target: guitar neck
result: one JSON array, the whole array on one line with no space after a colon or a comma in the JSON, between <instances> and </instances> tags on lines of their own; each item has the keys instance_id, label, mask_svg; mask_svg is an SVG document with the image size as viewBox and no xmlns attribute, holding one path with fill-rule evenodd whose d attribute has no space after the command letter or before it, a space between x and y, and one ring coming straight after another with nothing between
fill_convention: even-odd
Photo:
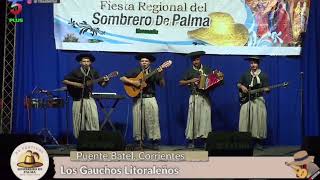
<instances>
[{"instance_id":1,"label":"guitar neck","mask_svg":"<svg viewBox=\"0 0 320 180\"><path fill-rule=\"evenodd\" d=\"M94 84L99 82L103 80L104 78L105 77L101 77L97 79L95 79L90 81L90 83Z\"/></svg>"},{"instance_id":2,"label":"guitar neck","mask_svg":"<svg viewBox=\"0 0 320 180\"><path fill-rule=\"evenodd\" d=\"M265 88L273 89L276 88L281 87L284 85L282 84L276 84L278 85L269 86L257 89L252 90L251 89L250 94L260 93L258 92L263 92Z\"/></svg>"},{"instance_id":3,"label":"guitar neck","mask_svg":"<svg viewBox=\"0 0 320 180\"><path fill-rule=\"evenodd\" d=\"M99 78L88 81L92 84L94 84L99 82L103 80L105 77L110 79L111 78L115 77L116 75L117 77L118 72L114 71L116 72L111 73L106 76L99 77Z\"/></svg>"},{"instance_id":4,"label":"guitar neck","mask_svg":"<svg viewBox=\"0 0 320 180\"><path fill-rule=\"evenodd\" d=\"M158 70L156 69L154 70L150 73L146 75L145 75L144 79L146 80L158 72Z\"/></svg>"}]
</instances>

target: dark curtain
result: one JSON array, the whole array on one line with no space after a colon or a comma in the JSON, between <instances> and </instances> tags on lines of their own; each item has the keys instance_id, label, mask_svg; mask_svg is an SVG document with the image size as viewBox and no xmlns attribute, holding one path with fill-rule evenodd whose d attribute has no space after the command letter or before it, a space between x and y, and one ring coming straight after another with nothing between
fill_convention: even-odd
<instances>
[{"instance_id":1,"label":"dark curtain","mask_svg":"<svg viewBox=\"0 0 320 180\"><path fill-rule=\"evenodd\" d=\"M320 35L317 33L320 33L320 27L319 23L320 17L320 12L316 9L320 5L319 1L311 0L311 8L309 22L307 32L305 36L304 48L302 53L301 62L301 71L305 73L304 80L304 113L303 118L305 123L303 124L304 128L304 134L310 136L319 136L320 132L320 113L319 115L320 107L320 98L319 94L320 82L320 69L319 62L320 54L319 50L320 46Z\"/></svg>"},{"instance_id":2,"label":"dark curtain","mask_svg":"<svg viewBox=\"0 0 320 180\"><path fill-rule=\"evenodd\" d=\"M319 57L319 23L319 13L316 8L320 6L318 1L312 1L308 30L305 36L304 46L302 56L292 57L266 57L261 65L263 70L269 75L271 85L286 81L290 83L288 87L274 90L266 96L268 115L268 143L274 145L296 145L301 143L302 133L309 135L319 135L319 65L317 61ZM15 86L14 133L28 132L28 123L27 112L23 105L23 100L25 96L30 94L35 87L51 90L61 87L64 75L80 64L75 61L76 51L60 51L55 49L53 29L53 5L33 4L24 6L23 12L24 24L17 24L17 40ZM184 131L186 126L189 91L186 87L179 86L178 82L182 77L187 68L191 67L191 62L181 54L167 53L156 53L157 61L152 66L156 67L168 59L172 59L174 65L165 71L166 87L157 89L157 96L160 112L160 122L162 139L161 144L178 145L185 143ZM211 92L212 110L212 121L213 131L237 131L239 114L238 92L236 84L242 73L248 69L249 65L242 56L219 55L205 55L202 59L203 64L208 65L223 72L225 76L224 84ZM118 69L123 74L139 64L134 58L135 53L92 52L97 57L94 65L102 75ZM132 100L128 98L119 103L112 117L113 123L119 124L118 128L122 130L128 143L132 141ZM58 138L66 133L66 114L64 108L47 109L48 129ZM32 109L32 133L37 133L44 127L44 109ZM97 87L95 91L114 92L125 95L122 83L116 78L111 81L109 86L104 89ZM301 117L301 92L304 92L304 118ZM58 97L65 98L65 93L56 93ZM71 114L67 114L70 118L70 126L72 123ZM109 108L112 103L110 99L108 103ZM100 114L100 122L103 118L103 114ZM303 71L303 86L301 86L302 78ZM302 125L302 119L306 122Z\"/></svg>"}]
</instances>

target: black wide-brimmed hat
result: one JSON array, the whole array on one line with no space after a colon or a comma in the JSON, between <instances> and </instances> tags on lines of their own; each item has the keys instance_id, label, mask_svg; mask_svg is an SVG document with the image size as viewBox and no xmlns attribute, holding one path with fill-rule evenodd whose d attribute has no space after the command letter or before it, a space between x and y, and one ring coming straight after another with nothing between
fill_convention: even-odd
<instances>
[{"instance_id":1,"label":"black wide-brimmed hat","mask_svg":"<svg viewBox=\"0 0 320 180\"><path fill-rule=\"evenodd\" d=\"M76 61L80 62L83 58L87 58L90 59L91 62L94 62L95 61L95 57L90 53L82 53L76 56Z\"/></svg>"},{"instance_id":2,"label":"black wide-brimmed hat","mask_svg":"<svg viewBox=\"0 0 320 180\"><path fill-rule=\"evenodd\" d=\"M192 61L193 59L194 61L194 59L199 57L205 54L205 51L194 51L196 52L192 52L186 55L186 57L190 57Z\"/></svg>"},{"instance_id":3,"label":"black wide-brimmed hat","mask_svg":"<svg viewBox=\"0 0 320 180\"><path fill-rule=\"evenodd\" d=\"M257 56L248 56L250 57L246 57L245 60L248 61L253 61L259 64L263 59L261 58L263 57Z\"/></svg>"},{"instance_id":4,"label":"black wide-brimmed hat","mask_svg":"<svg viewBox=\"0 0 320 180\"><path fill-rule=\"evenodd\" d=\"M140 61L142 58L146 58L147 59L151 62L154 62L156 59L152 54L148 53L140 53L136 55L135 58Z\"/></svg>"}]
</instances>

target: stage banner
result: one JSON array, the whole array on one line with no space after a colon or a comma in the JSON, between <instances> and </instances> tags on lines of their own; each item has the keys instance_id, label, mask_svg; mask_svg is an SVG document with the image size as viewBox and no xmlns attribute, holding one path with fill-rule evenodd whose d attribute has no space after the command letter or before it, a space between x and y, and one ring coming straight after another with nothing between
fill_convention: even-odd
<instances>
[{"instance_id":1,"label":"stage banner","mask_svg":"<svg viewBox=\"0 0 320 180\"><path fill-rule=\"evenodd\" d=\"M290 179L297 178L298 172L286 165L286 162L292 161L293 157L209 157L207 161L199 161L195 160L191 161L175 161L163 159L159 161L150 160L148 154L150 153L156 153L161 156L169 158L168 154L164 155L161 151L157 152L152 151L138 152L139 159L136 161L131 161L134 159L133 152L126 152L120 157L114 158L114 160L110 161L111 157L102 152L103 153L96 158L97 152L91 157L79 158L79 160L73 159L69 157L54 157L55 178L59 179L80 178L86 179L90 178L99 179L103 178L130 179L151 178L162 179L191 178L195 179L208 178L219 178L217 179L234 178L257 179L266 178L280 178ZM310 179L319 175L318 171L315 175L309 175ZM182 153L177 151L170 158ZM90 160L87 158L94 158ZM125 155L127 157L123 159Z\"/></svg>"},{"instance_id":2,"label":"stage banner","mask_svg":"<svg viewBox=\"0 0 320 180\"><path fill-rule=\"evenodd\" d=\"M166 52L187 53L191 51L203 50L210 54L268 55L300 55L303 33L305 32L309 13L310 0L186 0L110 0L64 0L58 4L54 4L54 25L56 48L64 50L80 50L126 52Z\"/></svg>"}]
</instances>

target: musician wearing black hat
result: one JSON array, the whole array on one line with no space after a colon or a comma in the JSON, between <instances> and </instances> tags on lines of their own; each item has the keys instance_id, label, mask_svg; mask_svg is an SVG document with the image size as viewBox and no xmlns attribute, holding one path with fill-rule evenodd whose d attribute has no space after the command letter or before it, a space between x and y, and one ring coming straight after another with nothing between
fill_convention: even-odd
<instances>
[{"instance_id":1,"label":"musician wearing black hat","mask_svg":"<svg viewBox=\"0 0 320 180\"><path fill-rule=\"evenodd\" d=\"M251 132L252 137L256 138L257 143L261 143L261 141L267 137L267 112L263 95L264 92L268 92L271 90L267 87L269 86L269 82L267 74L263 72L260 68L260 64L261 60L260 57L254 56L245 59L250 62L250 69L242 75L237 85L239 89L241 97L240 99L241 103L240 115L239 120L239 132ZM251 94L252 90L261 88L262 92Z\"/></svg>"},{"instance_id":2,"label":"musician wearing black hat","mask_svg":"<svg viewBox=\"0 0 320 180\"><path fill-rule=\"evenodd\" d=\"M75 59L80 63L80 67L76 68L64 77L63 83L68 86L68 91L70 95L73 99L73 105L72 109L73 119L74 135L77 139L79 135L79 131L85 130L92 131L99 131L99 124L97 107L95 101L91 96L91 93L93 89L93 84L88 82L99 78L99 73L92 67L92 63L95 61L95 57L91 54L79 54ZM106 77L98 82L100 86L105 87L109 79Z\"/></svg>"},{"instance_id":3,"label":"musician wearing black hat","mask_svg":"<svg viewBox=\"0 0 320 180\"><path fill-rule=\"evenodd\" d=\"M209 90L205 88L200 88L199 85L201 76L206 77L214 71L209 67L204 66L201 62L201 56L206 53L203 51L197 51L188 54L187 56L191 59L192 63L192 67L186 72L182 80L179 81L180 85L188 86L190 88L191 94L189 101L188 119L186 128L185 133L186 138L188 142L188 148L194 148L194 139L201 139L204 143L208 135L212 130L211 119L211 104L209 94Z\"/></svg>"},{"instance_id":4,"label":"musician wearing black hat","mask_svg":"<svg viewBox=\"0 0 320 180\"><path fill-rule=\"evenodd\" d=\"M156 70L152 70L151 64L157 59L150 54L145 53L141 53L135 57L139 62L139 67L138 67L123 75L120 80L127 85L137 88L141 88L140 94L136 95L133 99L134 104L133 105L133 137L136 143L142 142L146 133L149 140L151 140L154 149L159 149L159 143L161 138L159 120L159 111L157 102L156 98L156 85L164 86L165 82L164 78L162 73L163 71L162 67L157 68ZM144 78L151 74L156 73L151 76L144 82L136 78L139 74L143 76L142 78Z\"/></svg>"}]
</instances>

